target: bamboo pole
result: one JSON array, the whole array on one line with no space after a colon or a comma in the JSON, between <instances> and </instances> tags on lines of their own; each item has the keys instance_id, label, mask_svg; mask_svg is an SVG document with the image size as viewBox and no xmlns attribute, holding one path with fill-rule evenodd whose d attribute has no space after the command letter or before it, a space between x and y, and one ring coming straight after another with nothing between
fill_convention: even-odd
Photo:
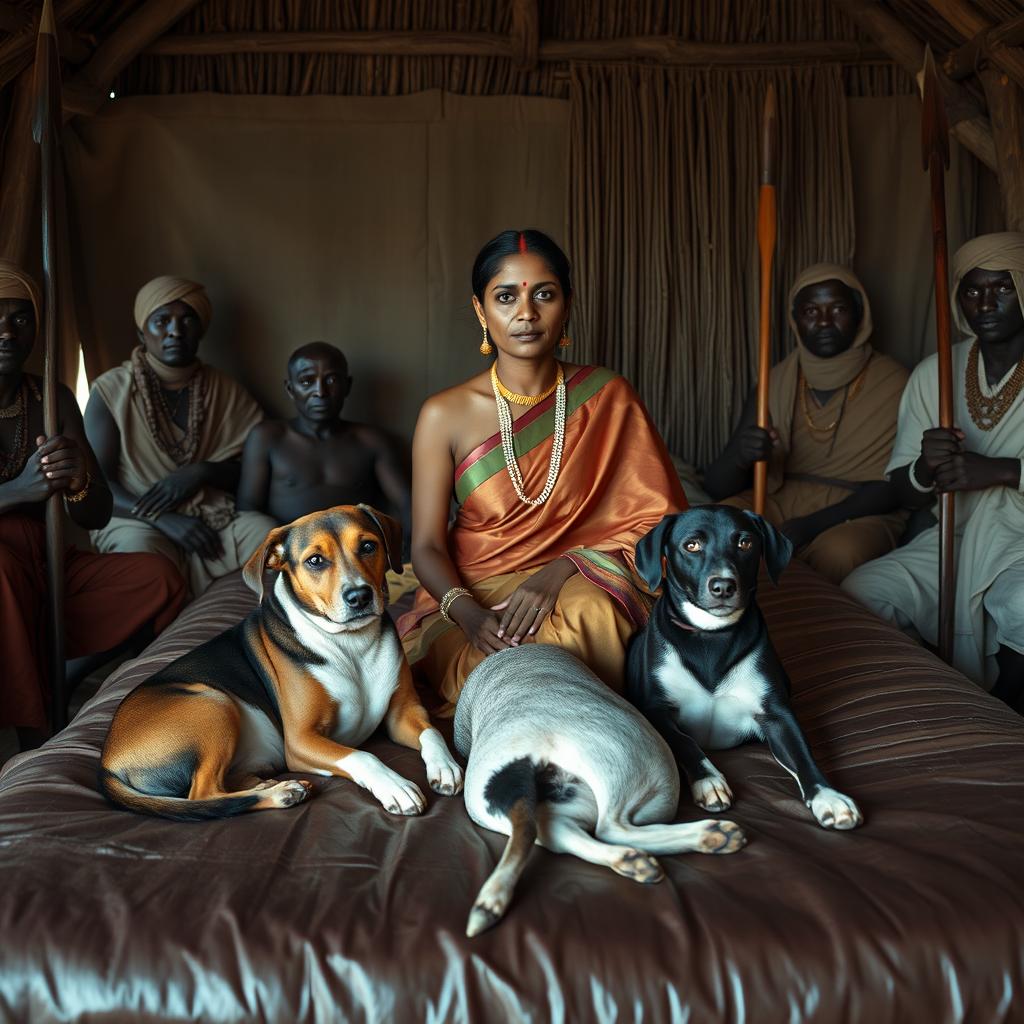
<instances>
[{"instance_id":1,"label":"bamboo pole","mask_svg":"<svg viewBox=\"0 0 1024 1024\"><path fill-rule=\"evenodd\" d=\"M930 177L939 391L939 427L953 429L953 400L951 324L946 223L945 172L949 165L948 122L939 92L936 66L929 46L925 54L922 120L922 155L924 167ZM939 498L939 527L940 531L938 644L940 657L952 664L955 608L955 496L953 492L941 492Z\"/></svg>"},{"instance_id":2,"label":"bamboo pole","mask_svg":"<svg viewBox=\"0 0 1024 1024\"><path fill-rule=\"evenodd\" d=\"M58 273L56 243L57 182L59 154L59 136L62 117L59 54L52 0L44 0L37 42L35 62L35 103L33 135L40 148L42 227L42 248L45 302L44 326L45 346L43 411L45 435L50 437L58 433L57 382L60 347L58 305ZM66 725L64 642L64 559L63 498L58 491L48 498L46 508L50 651L51 724L54 733Z\"/></svg>"},{"instance_id":3,"label":"bamboo pole","mask_svg":"<svg viewBox=\"0 0 1024 1024\"><path fill-rule=\"evenodd\" d=\"M765 98L762 120L761 174L759 195L757 236L760 259L760 297L757 398L757 425L766 431L770 427L769 394L771 347L771 300L772 268L776 241L777 223L776 177L777 171L777 101L774 83L769 83ZM765 507L768 461L757 461L754 468L754 511L759 515L763 515Z\"/></svg>"}]
</instances>

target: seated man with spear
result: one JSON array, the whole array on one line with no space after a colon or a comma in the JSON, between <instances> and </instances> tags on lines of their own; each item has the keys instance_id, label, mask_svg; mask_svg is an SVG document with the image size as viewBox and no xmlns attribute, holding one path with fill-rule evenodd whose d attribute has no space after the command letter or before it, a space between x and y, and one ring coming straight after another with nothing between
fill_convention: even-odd
<instances>
[{"instance_id":1,"label":"seated man with spear","mask_svg":"<svg viewBox=\"0 0 1024 1024\"><path fill-rule=\"evenodd\" d=\"M932 501L934 491L955 494L955 632L952 639L952 664L1024 714L1024 450L1024 232L984 235L962 246L953 258L952 319L966 339L952 348L953 427L939 427L939 382L934 354L913 371L901 404L896 442L887 472L903 503L917 506ZM846 579L843 588L879 614L935 646L938 642L939 580L938 576L939 526L935 526L902 548L860 568Z\"/></svg>"},{"instance_id":2,"label":"seated man with spear","mask_svg":"<svg viewBox=\"0 0 1024 1024\"><path fill-rule=\"evenodd\" d=\"M742 507L751 507L750 486L755 462L768 460L767 494L763 515L787 535L800 558L837 584L858 565L892 550L898 541L905 517L895 493L883 476L895 436L898 405L908 374L904 367L868 344L873 330L870 304L859 280L846 268L822 262L807 268L798 276L789 293L789 322L796 339L796 349L771 371L767 393L771 427L758 427L753 393L746 404L739 423L722 453L705 471L704 487L713 498Z\"/></svg>"},{"instance_id":3,"label":"seated man with spear","mask_svg":"<svg viewBox=\"0 0 1024 1024\"><path fill-rule=\"evenodd\" d=\"M44 512L48 497L59 493L72 520L86 530L104 527L111 515L112 495L86 439L81 414L70 390L61 384L57 389L58 432L47 438L43 425L42 380L22 370L33 346L40 317L41 300L37 284L15 264L0 259L0 643L5 665L0 682L0 727L16 727L22 749L38 745L48 734L45 636L47 585ZM102 556L69 548L64 555L64 606L67 655L77 657L114 649L148 623L157 634L173 620L186 599L185 583L170 561L157 554Z\"/></svg>"}]
</instances>

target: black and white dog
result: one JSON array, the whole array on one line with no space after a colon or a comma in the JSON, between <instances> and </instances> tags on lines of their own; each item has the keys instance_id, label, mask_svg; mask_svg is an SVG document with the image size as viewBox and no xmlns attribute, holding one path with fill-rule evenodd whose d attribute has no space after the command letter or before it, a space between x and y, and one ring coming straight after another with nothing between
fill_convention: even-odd
<instances>
[{"instance_id":1,"label":"black and white dog","mask_svg":"<svg viewBox=\"0 0 1024 1024\"><path fill-rule=\"evenodd\" d=\"M666 518L636 545L636 568L650 588L663 588L645 629L633 638L627 656L627 697L643 712L668 742L689 781L695 803L708 811L721 812L732 804L732 793L725 779L704 753L704 749L727 749L752 739L766 740L774 757L796 780L804 800L819 824L826 828L853 829L862 823L862 815L853 800L832 788L814 760L789 703L790 681L773 647L755 597L759 565L763 556L773 583L789 561L793 548L786 537L756 514L724 506L701 506Z\"/></svg>"},{"instance_id":2,"label":"black and white dog","mask_svg":"<svg viewBox=\"0 0 1024 1024\"><path fill-rule=\"evenodd\" d=\"M569 853L641 883L659 882L663 874L653 853L732 853L745 844L743 832L733 823L714 819L674 824L680 789L679 773L670 748L637 710L612 691L572 654L551 645L529 644L490 655L472 671L460 695L455 715L455 744L468 761L465 777L465 805L472 820L482 827L510 836L502 858L479 892L468 920L467 933L471 938L502 918L535 842L557 853Z\"/></svg>"}]
</instances>

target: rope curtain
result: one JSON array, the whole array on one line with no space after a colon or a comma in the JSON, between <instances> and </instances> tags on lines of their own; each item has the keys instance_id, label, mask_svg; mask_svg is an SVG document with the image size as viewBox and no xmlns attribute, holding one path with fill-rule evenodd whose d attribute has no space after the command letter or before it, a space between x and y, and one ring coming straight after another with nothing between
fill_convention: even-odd
<instances>
[{"instance_id":1,"label":"rope curtain","mask_svg":"<svg viewBox=\"0 0 1024 1024\"><path fill-rule=\"evenodd\" d=\"M768 80L776 82L780 114L779 227L774 294L773 335L776 359L790 348L784 302L789 283L804 266L822 260L850 263L854 248L854 218L842 75L837 67L731 73L585 65L573 67L571 80L569 242L577 280L572 332L584 359L616 368L635 384L673 452L702 466L718 452L731 432L732 420L755 380L758 301L756 230L761 109Z\"/></svg>"}]
</instances>

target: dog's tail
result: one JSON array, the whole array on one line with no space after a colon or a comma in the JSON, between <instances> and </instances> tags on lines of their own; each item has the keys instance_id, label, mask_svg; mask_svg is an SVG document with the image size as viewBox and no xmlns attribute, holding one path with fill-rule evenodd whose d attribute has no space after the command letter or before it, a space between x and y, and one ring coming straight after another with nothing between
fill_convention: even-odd
<instances>
[{"instance_id":1,"label":"dog's tail","mask_svg":"<svg viewBox=\"0 0 1024 1024\"><path fill-rule=\"evenodd\" d=\"M179 796L145 793L133 787L116 773L101 765L98 780L100 792L115 806L136 812L149 814L180 821L199 821L234 816L250 810L261 800L260 795L253 793L242 795L230 795L200 800L194 800Z\"/></svg>"},{"instance_id":2,"label":"dog's tail","mask_svg":"<svg viewBox=\"0 0 1024 1024\"><path fill-rule=\"evenodd\" d=\"M504 816L510 824L509 839L499 862L480 890L468 919L466 933L470 938L493 926L503 917L537 836L536 816L538 767L526 756L507 764L493 774L487 783L484 794L489 810L494 814Z\"/></svg>"}]
</instances>

